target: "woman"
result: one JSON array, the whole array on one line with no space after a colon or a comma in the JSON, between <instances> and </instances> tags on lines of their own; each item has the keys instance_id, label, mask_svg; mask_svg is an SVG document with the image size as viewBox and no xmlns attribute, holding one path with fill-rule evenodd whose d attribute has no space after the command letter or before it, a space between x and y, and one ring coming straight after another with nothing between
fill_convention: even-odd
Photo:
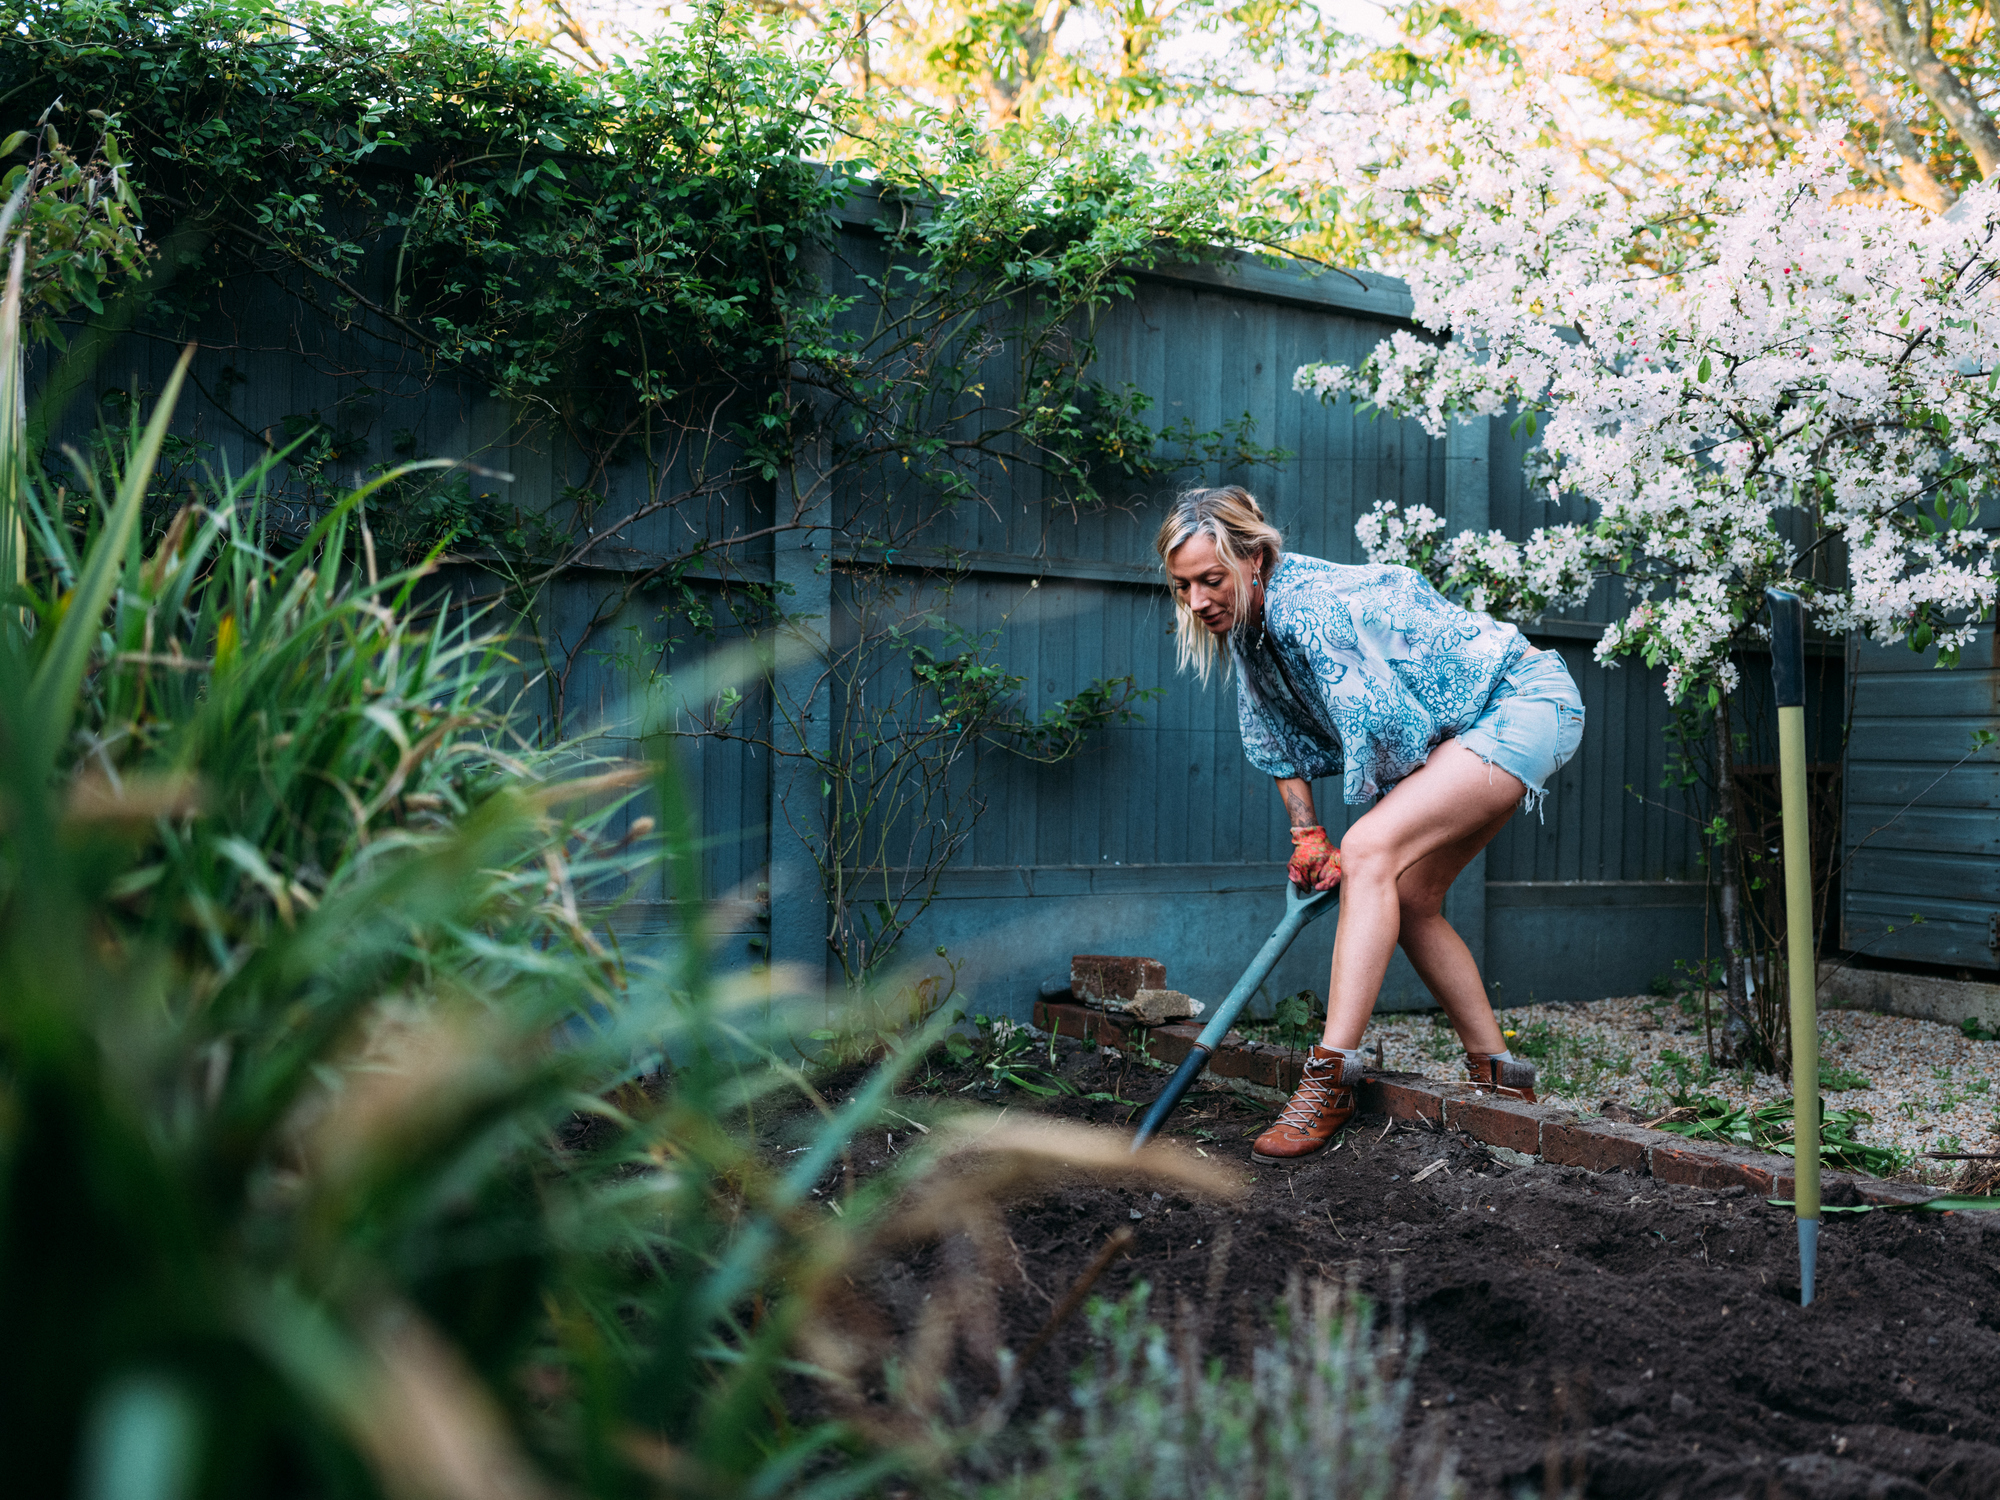
<instances>
[{"instance_id":1,"label":"woman","mask_svg":"<svg viewBox=\"0 0 2000 1500\"><path fill-rule=\"evenodd\" d=\"M1538 808L1549 777L1575 753L1584 725L1580 697L1559 655L1530 648L1518 629L1450 603L1413 569L1387 565L1345 566L1282 551L1282 538L1247 491L1234 486L1189 492L1177 501L1155 540L1179 611L1180 662L1204 678L1225 647L1238 681L1240 727L1249 761L1274 780L1291 822L1290 879L1304 889L1342 888L1325 1030L1286 1109L1252 1147L1255 1160L1282 1165L1322 1150L1355 1112L1353 1086L1362 1069L1361 1040L1397 943L1455 1026L1474 1086L1534 1101L1535 1069L1508 1051L1470 951L1441 915L1449 885L1520 806ZM1349 805L1373 804L1334 849L1314 812L1311 780L1338 774Z\"/></svg>"}]
</instances>

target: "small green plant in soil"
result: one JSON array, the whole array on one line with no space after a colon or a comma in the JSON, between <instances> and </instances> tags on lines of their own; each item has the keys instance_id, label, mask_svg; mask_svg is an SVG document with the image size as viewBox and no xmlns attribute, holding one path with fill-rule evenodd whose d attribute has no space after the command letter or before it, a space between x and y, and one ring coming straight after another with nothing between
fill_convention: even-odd
<instances>
[{"instance_id":1,"label":"small green plant in soil","mask_svg":"<svg viewBox=\"0 0 2000 1500\"><path fill-rule=\"evenodd\" d=\"M1547 1021L1528 1021L1503 1032L1512 1050L1536 1063L1542 1089L1547 1093L1584 1097L1600 1092L1607 1078L1628 1076L1633 1065L1630 1053L1611 1054Z\"/></svg>"},{"instance_id":2,"label":"small green plant in soil","mask_svg":"<svg viewBox=\"0 0 2000 1500\"><path fill-rule=\"evenodd\" d=\"M1662 1121L1657 1128L1690 1138L1715 1140L1782 1155L1795 1155L1793 1103L1787 1099L1751 1106L1734 1107L1710 1095L1689 1101L1693 1119ZM1903 1169L1912 1160L1910 1153L1859 1141L1857 1132L1874 1118L1861 1109L1822 1111L1821 1160L1826 1168L1886 1176Z\"/></svg>"},{"instance_id":3,"label":"small green plant in soil","mask_svg":"<svg viewBox=\"0 0 2000 1500\"><path fill-rule=\"evenodd\" d=\"M1822 1057L1820 1062L1819 1087L1825 1092L1865 1089L1872 1088L1872 1081L1862 1072Z\"/></svg>"},{"instance_id":4,"label":"small green plant in soil","mask_svg":"<svg viewBox=\"0 0 2000 1500\"><path fill-rule=\"evenodd\" d=\"M1673 1049L1665 1049L1647 1073L1647 1083L1675 1108L1694 1108L1713 1100L1701 1091L1715 1080L1718 1072L1706 1058L1693 1058Z\"/></svg>"},{"instance_id":5,"label":"small green plant in soil","mask_svg":"<svg viewBox=\"0 0 2000 1500\"><path fill-rule=\"evenodd\" d=\"M956 1031L945 1036L944 1053L954 1065L972 1071L972 1080L961 1087L960 1093L982 1088L996 1090L1010 1085L1039 1097L1074 1096L1097 1102L1122 1102L1114 1094L1102 1092L1084 1093L1058 1072L1057 1034L1042 1034L1009 1018L974 1015L970 1019L975 1030L971 1036ZM951 1017L955 1021L966 1019L961 1011Z\"/></svg>"},{"instance_id":6,"label":"small green plant in soil","mask_svg":"<svg viewBox=\"0 0 2000 1500\"><path fill-rule=\"evenodd\" d=\"M1964 1036L1969 1040L1984 1042L2000 1041L2000 1034L1986 1028L1980 1021L1978 1017L1968 1016L1959 1025Z\"/></svg>"},{"instance_id":7,"label":"small green plant in soil","mask_svg":"<svg viewBox=\"0 0 2000 1500\"><path fill-rule=\"evenodd\" d=\"M1236 1028L1251 1039L1292 1050L1303 1050L1317 1043L1322 1036L1325 1012L1316 993L1308 988L1278 1000L1269 1020L1240 1025Z\"/></svg>"},{"instance_id":8,"label":"small green plant in soil","mask_svg":"<svg viewBox=\"0 0 2000 1500\"><path fill-rule=\"evenodd\" d=\"M1940 1092L1935 1105L1942 1112L1949 1112L1974 1097L1974 1091L1968 1086L1948 1078Z\"/></svg>"},{"instance_id":9,"label":"small green plant in soil","mask_svg":"<svg viewBox=\"0 0 2000 1500\"><path fill-rule=\"evenodd\" d=\"M1420 1041L1420 1046L1426 1057L1436 1061L1450 1061L1462 1054L1463 1046L1446 1015L1440 1012L1434 1014Z\"/></svg>"}]
</instances>

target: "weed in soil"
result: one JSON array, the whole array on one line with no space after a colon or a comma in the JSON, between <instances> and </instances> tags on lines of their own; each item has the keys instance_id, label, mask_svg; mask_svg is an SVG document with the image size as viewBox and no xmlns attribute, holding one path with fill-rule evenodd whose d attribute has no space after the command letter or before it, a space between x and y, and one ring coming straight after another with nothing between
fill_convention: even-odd
<instances>
[{"instance_id":1,"label":"weed in soil","mask_svg":"<svg viewBox=\"0 0 2000 1500\"><path fill-rule=\"evenodd\" d=\"M1536 1063L1545 1092L1576 1098L1596 1097L1608 1076L1630 1076L1634 1064L1630 1053L1608 1054L1591 1046L1588 1042L1548 1021L1533 1021L1503 1032L1512 1050Z\"/></svg>"}]
</instances>

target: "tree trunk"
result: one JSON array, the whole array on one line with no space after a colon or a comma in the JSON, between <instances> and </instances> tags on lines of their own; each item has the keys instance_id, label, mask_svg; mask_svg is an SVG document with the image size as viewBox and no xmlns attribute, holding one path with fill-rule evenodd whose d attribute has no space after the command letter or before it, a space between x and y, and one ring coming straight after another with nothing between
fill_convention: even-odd
<instances>
[{"instance_id":1,"label":"tree trunk","mask_svg":"<svg viewBox=\"0 0 2000 1500\"><path fill-rule=\"evenodd\" d=\"M1715 719L1717 811L1724 833L1719 845L1718 904L1725 963L1725 1010L1721 1051L1727 1062L1742 1063L1754 1047L1755 1020L1748 992L1742 901L1741 869L1738 844L1740 822L1733 772L1733 743L1730 726L1729 697L1722 696Z\"/></svg>"},{"instance_id":2,"label":"tree trunk","mask_svg":"<svg viewBox=\"0 0 2000 1500\"><path fill-rule=\"evenodd\" d=\"M1914 26L1903 0L1874 0L1874 9L1880 20L1884 47L1940 113L1951 130L1969 150L1982 179L1993 176L2000 167L2000 130L1967 83L1935 52L1929 5L1921 6Z\"/></svg>"},{"instance_id":3,"label":"tree trunk","mask_svg":"<svg viewBox=\"0 0 2000 1500\"><path fill-rule=\"evenodd\" d=\"M1892 169L1884 156L1871 160L1850 133L1843 151L1854 165L1887 186L1899 188L1901 196L1934 213L1943 213L1956 201L1956 193L1929 171L1922 146L1865 57L1858 22L1850 2L1834 8L1833 23L1841 65L1858 104L1868 112L1898 160Z\"/></svg>"}]
</instances>

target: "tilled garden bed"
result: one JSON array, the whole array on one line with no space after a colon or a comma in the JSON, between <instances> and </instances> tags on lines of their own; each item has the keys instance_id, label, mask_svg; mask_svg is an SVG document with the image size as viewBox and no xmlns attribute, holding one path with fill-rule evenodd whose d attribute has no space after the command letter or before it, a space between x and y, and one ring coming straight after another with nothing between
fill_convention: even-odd
<instances>
[{"instance_id":1,"label":"tilled garden bed","mask_svg":"<svg viewBox=\"0 0 2000 1500\"><path fill-rule=\"evenodd\" d=\"M1134 1239L1098 1280L1096 1293L1114 1299L1147 1282L1157 1311L1196 1310L1212 1351L1240 1366L1266 1332L1270 1312L1294 1274L1357 1283L1382 1306L1396 1306L1424 1339L1411 1423L1438 1423L1475 1497L1577 1493L1594 1497L1885 1497L2000 1495L2000 1223L1984 1215L1877 1212L1829 1217L1820 1249L1818 1302L1799 1309L1794 1220L1743 1186L1691 1187L1633 1173L1503 1159L1489 1146L1430 1118L1362 1117L1330 1154L1288 1172L1254 1166L1248 1140L1269 1121L1269 1107L1216 1086L1191 1094L1169 1132L1243 1178L1248 1195L1227 1207L1090 1180L1013 1207L1005 1218L1017 1273L996 1290L1000 1343L1022 1350L1114 1232L1129 1227ZM1034 1099L1009 1089L1007 1105L1122 1126L1163 1077L1092 1047L1062 1044L1057 1069L1073 1087L1122 1100ZM1081 1317L1066 1321L1023 1380L1022 1417L1063 1402L1069 1372L1090 1354L1090 1334Z\"/></svg>"}]
</instances>

